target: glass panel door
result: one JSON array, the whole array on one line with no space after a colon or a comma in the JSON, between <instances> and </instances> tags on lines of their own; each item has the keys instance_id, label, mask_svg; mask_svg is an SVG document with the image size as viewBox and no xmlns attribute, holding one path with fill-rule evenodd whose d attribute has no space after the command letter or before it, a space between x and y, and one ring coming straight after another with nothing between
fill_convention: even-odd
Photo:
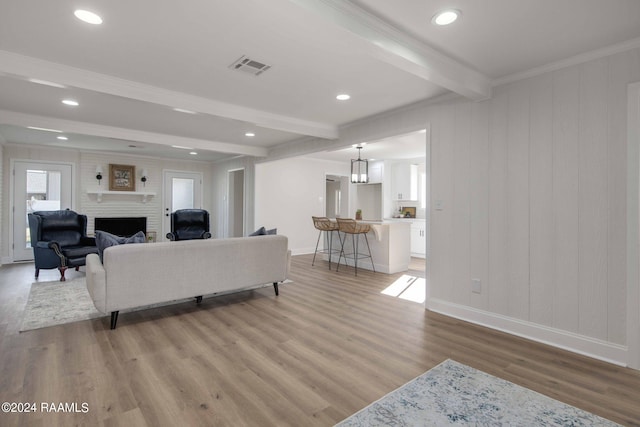
<instances>
[{"instance_id":1,"label":"glass panel door","mask_svg":"<svg viewBox=\"0 0 640 427\"><path fill-rule=\"evenodd\" d=\"M13 261L33 259L33 252L31 246L31 238L28 223L28 214L37 211L46 211L66 209L70 209L72 204L72 166L68 164L52 164L15 161L14 166L14 205L13 228Z\"/></svg>"}]
</instances>

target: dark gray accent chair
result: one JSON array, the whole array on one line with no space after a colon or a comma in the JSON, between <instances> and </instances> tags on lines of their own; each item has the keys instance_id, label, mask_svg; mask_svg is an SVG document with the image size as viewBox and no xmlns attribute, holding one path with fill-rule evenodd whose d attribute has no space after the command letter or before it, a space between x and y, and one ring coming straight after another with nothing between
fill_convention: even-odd
<instances>
[{"instance_id":1,"label":"dark gray accent chair","mask_svg":"<svg viewBox=\"0 0 640 427\"><path fill-rule=\"evenodd\" d=\"M203 239L211 238L209 213L205 210L201 209L184 209L177 210L171 214L171 232L167 233L166 237L172 241Z\"/></svg>"},{"instance_id":2,"label":"dark gray accent chair","mask_svg":"<svg viewBox=\"0 0 640 427\"><path fill-rule=\"evenodd\" d=\"M87 217L70 210L60 210L58 211L39 211L28 214L31 244L34 252L35 270L35 278L38 278L40 269L59 269L61 276L60 281L66 281L65 272L68 267L75 267L77 271L80 266L85 265L86 257L89 253L98 253L95 238L86 236Z\"/></svg>"}]
</instances>

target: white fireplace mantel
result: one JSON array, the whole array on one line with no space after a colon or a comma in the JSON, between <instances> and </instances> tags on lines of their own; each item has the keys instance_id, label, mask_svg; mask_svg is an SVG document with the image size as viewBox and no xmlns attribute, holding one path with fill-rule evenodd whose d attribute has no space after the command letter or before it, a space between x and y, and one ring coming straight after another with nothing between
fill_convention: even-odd
<instances>
[{"instance_id":1,"label":"white fireplace mantel","mask_svg":"<svg viewBox=\"0 0 640 427\"><path fill-rule=\"evenodd\" d=\"M135 191L114 191L98 189L94 188L95 189L88 189L87 192L88 195L95 195L98 203L102 202L103 195L110 196L115 196L136 197L141 198L142 203L146 203L149 199L155 196L156 194L155 192Z\"/></svg>"}]
</instances>

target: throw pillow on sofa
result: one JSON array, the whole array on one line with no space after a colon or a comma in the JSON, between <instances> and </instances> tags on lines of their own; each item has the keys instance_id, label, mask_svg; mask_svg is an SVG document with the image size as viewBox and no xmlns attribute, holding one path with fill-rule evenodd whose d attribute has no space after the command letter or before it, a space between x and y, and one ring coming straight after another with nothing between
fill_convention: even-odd
<instances>
[{"instance_id":1,"label":"throw pillow on sofa","mask_svg":"<svg viewBox=\"0 0 640 427\"><path fill-rule=\"evenodd\" d=\"M270 235L276 235L277 233L277 228L267 230L264 226L262 227L250 234L248 235L251 236Z\"/></svg>"},{"instance_id":2,"label":"throw pillow on sofa","mask_svg":"<svg viewBox=\"0 0 640 427\"><path fill-rule=\"evenodd\" d=\"M95 233L96 245L98 249L101 263L103 259L103 252L106 248L123 244L142 243L146 242L145 234L141 231L129 237L125 237L117 236L107 232L98 230Z\"/></svg>"}]
</instances>

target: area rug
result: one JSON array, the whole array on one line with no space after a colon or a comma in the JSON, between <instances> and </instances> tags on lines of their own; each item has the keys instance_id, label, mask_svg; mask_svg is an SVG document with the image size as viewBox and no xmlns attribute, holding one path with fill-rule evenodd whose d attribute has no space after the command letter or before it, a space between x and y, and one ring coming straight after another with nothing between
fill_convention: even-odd
<instances>
[{"instance_id":1,"label":"area rug","mask_svg":"<svg viewBox=\"0 0 640 427\"><path fill-rule=\"evenodd\" d=\"M354 426L362 427L383 426L437 426L460 425L485 426L618 426L617 424L587 412L512 383L451 360L442 363L336 425L341 427Z\"/></svg>"},{"instance_id":2,"label":"area rug","mask_svg":"<svg viewBox=\"0 0 640 427\"><path fill-rule=\"evenodd\" d=\"M20 332L100 317L105 315L96 310L86 287L85 277L81 277L63 282L58 281L52 282L36 282L32 284L30 294L25 309Z\"/></svg>"},{"instance_id":3,"label":"area rug","mask_svg":"<svg viewBox=\"0 0 640 427\"><path fill-rule=\"evenodd\" d=\"M87 290L85 278L81 277L63 282L36 282L32 284L30 294L24 311L21 332L101 317L107 316L96 309ZM158 307L192 300L192 298L184 299L146 306L133 309L123 310L122 313ZM271 286L273 284L265 284L252 289ZM293 283L288 278L283 283ZM215 296L221 296L228 292L216 294ZM205 298L215 295L204 295Z\"/></svg>"}]
</instances>

